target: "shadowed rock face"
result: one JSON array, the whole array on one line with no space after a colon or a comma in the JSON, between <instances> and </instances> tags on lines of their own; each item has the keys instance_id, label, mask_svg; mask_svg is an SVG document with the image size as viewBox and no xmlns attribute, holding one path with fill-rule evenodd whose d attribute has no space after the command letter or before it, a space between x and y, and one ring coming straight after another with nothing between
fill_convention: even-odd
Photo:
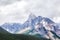
<instances>
[{"instance_id":1,"label":"shadowed rock face","mask_svg":"<svg viewBox=\"0 0 60 40\"><path fill-rule=\"evenodd\" d=\"M5 30L1 27L0 28L0 33L7 34L9 34L9 32Z\"/></svg>"}]
</instances>

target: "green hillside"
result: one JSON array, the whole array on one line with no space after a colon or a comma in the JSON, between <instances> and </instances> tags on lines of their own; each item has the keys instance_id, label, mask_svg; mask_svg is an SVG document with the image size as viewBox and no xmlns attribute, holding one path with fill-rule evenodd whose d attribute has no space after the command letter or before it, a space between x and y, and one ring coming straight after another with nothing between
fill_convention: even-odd
<instances>
[{"instance_id":1,"label":"green hillside","mask_svg":"<svg viewBox=\"0 0 60 40\"><path fill-rule=\"evenodd\" d=\"M0 40L45 40L45 39L42 38L42 39L41 38L38 38L33 36L29 36L29 35L23 35L21 34L19 35L19 34L4 34L4 33L0 33ZM47 39L46 40L47 40Z\"/></svg>"}]
</instances>

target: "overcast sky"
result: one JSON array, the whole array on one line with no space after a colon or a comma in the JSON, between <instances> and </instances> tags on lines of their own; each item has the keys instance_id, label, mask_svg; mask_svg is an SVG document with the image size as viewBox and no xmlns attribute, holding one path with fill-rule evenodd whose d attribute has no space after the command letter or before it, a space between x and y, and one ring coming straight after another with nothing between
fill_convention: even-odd
<instances>
[{"instance_id":1,"label":"overcast sky","mask_svg":"<svg viewBox=\"0 0 60 40\"><path fill-rule=\"evenodd\" d=\"M53 18L54 17L59 17L60 15L60 0L0 0L0 24L7 22L14 23L12 22L24 23L27 19L30 13L32 13L36 15L36 16L40 15L41 16Z\"/></svg>"}]
</instances>

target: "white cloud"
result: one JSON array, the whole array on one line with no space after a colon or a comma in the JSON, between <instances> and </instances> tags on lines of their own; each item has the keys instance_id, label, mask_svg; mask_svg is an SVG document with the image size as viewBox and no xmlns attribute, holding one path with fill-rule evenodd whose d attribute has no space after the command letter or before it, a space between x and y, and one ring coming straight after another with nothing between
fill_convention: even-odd
<instances>
[{"instance_id":1,"label":"white cloud","mask_svg":"<svg viewBox=\"0 0 60 40\"><path fill-rule=\"evenodd\" d=\"M60 10L60 0L33 0L30 4L29 6L28 9L31 12L37 15L46 16L46 17L60 16L60 15L58 15L58 14L60 14L60 11L59 10ZM57 15L56 15L57 14Z\"/></svg>"},{"instance_id":2,"label":"white cloud","mask_svg":"<svg viewBox=\"0 0 60 40\"><path fill-rule=\"evenodd\" d=\"M55 23L60 23L60 17L54 17L53 20Z\"/></svg>"},{"instance_id":3,"label":"white cloud","mask_svg":"<svg viewBox=\"0 0 60 40\"><path fill-rule=\"evenodd\" d=\"M2 23L7 22L22 22L20 23L24 22L26 19L24 18L27 18L28 15L25 13L25 6L28 4L24 1L18 1L20 2L16 2L12 4L5 6L0 6L0 20L1 18L0 23L4 22ZM23 21L23 20L24 20L24 21Z\"/></svg>"},{"instance_id":4,"label":"white cloud","mask_svg":"<svg viewBox=\"0 0 60 40\"><path fill-rule=\"evenodd\" d=\"M39 14L41 16L51 17L52 19L53 17L60 16L60 0L21 0L21 1L14 1L14 0L11 0L11 2L9 1L11 4L5 5L5 6L0 6L0 24L5 22L20 22L23 23L24 21L27 20L28 16L31 13L35 14L37 17ZM1 4L1 5L3 5ZM8 1L7 1L8 2ZM1 3L2 3L2 2ZM6 2L5 2L6 3Z\"/></svg>"},{"instance_id":5,"label":"white cloud","mask_svg":"<svg viewBox=\"0 0 60 40\"><path fill-rule=\"evenodd\" d=\"M13 3L17 1L22 1L20 0L0 0L0 5L4 6L2 5L8 5Z\"/></svg>"}]
</instances>

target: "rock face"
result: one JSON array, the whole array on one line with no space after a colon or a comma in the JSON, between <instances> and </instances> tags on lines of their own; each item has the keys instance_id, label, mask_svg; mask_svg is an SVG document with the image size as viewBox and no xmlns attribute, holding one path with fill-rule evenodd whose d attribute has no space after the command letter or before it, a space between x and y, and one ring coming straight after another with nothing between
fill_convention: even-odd
<instances>
[{"instance_id":1,"label":"rock face","mask_svg":"<svg viewBox=\"0 0 60 40\"><path fill-rule=\"evenodd\" d=\"M0 31L1 35L2 33L6 34L9 33L9 32L5 30L1 27L0 26Z\"/></svg>"},{"instance_id":2,"label":"rock face","mask_svg":"<svg viewBox=\"0 0 60 40\"><path fill-rule=\"evenodd\" d=\"M16 33L14 32L18 31L21 27L22 29L21 24L17 23L6 23L1 26L1 27L7 31L11 33ZM19 27L20 27L20 28L19 29Z\"/></svg>"},{"instance_id":3,"label":"rock face","mask_svg":"<svg viewBox=\"0 0 60 40\"><path fill-rule=\"evenodd\" d=\"M37 18L34 14L30 14L27 20L27 21L22 24L18 23L6 23L0 26L2 27L2 28L9 32L14 34L21 31L27 29L25 28L29 28L29 29L25 31L30 31L28 33L29 35L38 34L42 36L47 35L48 30L49 31L52 31L58 35L59 37L60 35L60 30L59 32L60 29L57 28L58 26L60 28L60 26L56 23L54 23L51 19L44 17L38 16Z\"/></svg>"}]
</instances>

